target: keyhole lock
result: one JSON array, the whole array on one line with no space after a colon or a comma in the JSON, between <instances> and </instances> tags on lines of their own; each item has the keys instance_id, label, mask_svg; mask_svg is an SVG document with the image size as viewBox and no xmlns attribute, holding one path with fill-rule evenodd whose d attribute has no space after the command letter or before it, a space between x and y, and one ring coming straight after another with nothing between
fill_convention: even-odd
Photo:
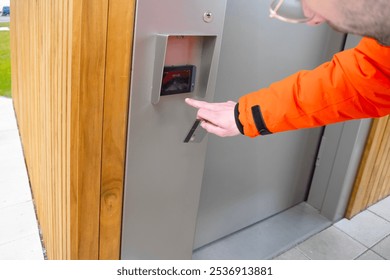
<instances>
[{"instance_id":1,"label":"keyhole lock","mask_svg":"<svg viewBox=\"0 0 390 280\"><path fill-rule=\"evenodd\" d=\"M212 12L205 12L203 18L206 23L209 23L213 21L213 16Z\"/></svg>"}]
</instances>

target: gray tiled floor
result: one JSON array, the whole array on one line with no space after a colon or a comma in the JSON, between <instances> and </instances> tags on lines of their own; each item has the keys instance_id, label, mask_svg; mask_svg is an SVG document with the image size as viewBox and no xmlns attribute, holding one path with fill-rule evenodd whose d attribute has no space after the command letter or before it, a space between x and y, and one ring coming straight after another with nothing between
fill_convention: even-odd
<instances>
[{"instance_id":1,"label":"gray tiled floor","mask_svg":"<svg viewBox=\"0 0 390 280\"><path fill-rule=\"evenodd\" d=\"M368 260L390 259L390 197L387 197L354 217L350 220L344 219L338 222L287 251L274 259L288 259L292 260L309 259L319 260L332 259L353 260L351 259Z\"/></svg>"},{"instance_id":2,"label":"gray tiled floor","mask_svg":"<svg viewBox=\"0 0 390 280\"><path fill-rule=\"evenodd\" d=\"M39 232L35 214L20 142L11 99L0 97L0 259L22 259L31 260L35 259L42 260L44 257L39 236ZM349 220L344 219L307 239L275 258L279 260L287 259L292 260L327 259L348 259L371 260L390 259L390 196Z\"/></svg>"}]
</instances>

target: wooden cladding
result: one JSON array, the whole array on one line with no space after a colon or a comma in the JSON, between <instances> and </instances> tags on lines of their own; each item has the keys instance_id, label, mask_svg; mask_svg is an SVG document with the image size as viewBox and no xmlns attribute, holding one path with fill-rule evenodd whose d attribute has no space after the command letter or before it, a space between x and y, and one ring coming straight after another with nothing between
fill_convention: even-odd
<instances>
[{"instance_id":1,"label":"wooden cladding","mask_svg":"<svg viewBox=\"0 0 390 280\"><path fill-rule=\"evenodd\" d=\"M69 248L71 240L69 233L69 176L69 143L67 137L70 118L70 80L69 69L71 69L70 49L71 33L68 23L71 16L69 2L53 3L46 1L29 1L13 0L11 4L12 15L11 20L12 91L13 99L30 180L40 225L43 233L48 256L56 259L69 258Z\"/></svg>"},{"instance_id":2,"label":"wooden cladding","mask_svg":"<svg viewBox=\"0 0 390 280\"><path fill-rule=\"evenodd\" d=\"M44 242L49 259L118 259L120 251L120 237L127 120L132 42L134 25L135 0L34 0L13 0L10 5L13 12L11 19L12 93L35 204Z\"/></svg>"},{"instance_id":3,"label":"wooden cladding","mask_svg":"<svg viewBox=\"0 0 390 280\"><path fill-rule=\"evenodd\" d=\"M358 173L350 200L346 215L347 219L352 217L373 204L389 195L390 195L390 117L387 116L382 118L374 120L366 145L366 147Z\"/></svg>"}]
</instances>

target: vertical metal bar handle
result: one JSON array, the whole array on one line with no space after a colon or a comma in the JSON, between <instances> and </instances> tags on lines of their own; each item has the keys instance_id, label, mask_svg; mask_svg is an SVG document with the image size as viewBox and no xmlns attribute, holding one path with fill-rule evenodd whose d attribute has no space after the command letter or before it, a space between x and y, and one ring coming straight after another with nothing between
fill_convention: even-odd
<instances>
[{"instance_id":1,"label":"vertical metal bar handle","mask_svg":"<svg viewBox=\"0 0 390 280\"><path fill-rule=\"evenodd\" d=\"M154 66L153 79L151 97L151 102L152 104L156 104L159 102L161 89L162 79L164 68L165 59L169 35L165 34L157 34L156 36L155 55Z\"/></svg>"}]
</instances>

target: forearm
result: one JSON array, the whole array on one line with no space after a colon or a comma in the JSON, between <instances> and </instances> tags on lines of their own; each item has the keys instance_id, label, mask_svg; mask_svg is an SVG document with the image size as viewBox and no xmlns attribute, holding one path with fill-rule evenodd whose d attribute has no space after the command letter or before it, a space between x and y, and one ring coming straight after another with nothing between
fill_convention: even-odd
<instances>
[{"instance_id":1,"label":"forearm","mask_svg":"<svg viewBox=\"0 0 390 280\"><path fill-rule=\"evenodd\" d=\"M251 93L240 98L238 108L238 118L243 127L244 134L251 137L259 135L258 124L259 117L254 115L254 107L258 105L265 128L272 133L296 129L320 126L352 119L383 116L390 113L390 70L389 63L381 63L382 57L371 54L368 44L364 43L361 47L343 52L336 55L331 62L326 63L311 71L301 71L281 81L274 83L270 87ZM385 59L389 60L390 49L382 48L380 53Z\"/></svg>"}]
</instances>

